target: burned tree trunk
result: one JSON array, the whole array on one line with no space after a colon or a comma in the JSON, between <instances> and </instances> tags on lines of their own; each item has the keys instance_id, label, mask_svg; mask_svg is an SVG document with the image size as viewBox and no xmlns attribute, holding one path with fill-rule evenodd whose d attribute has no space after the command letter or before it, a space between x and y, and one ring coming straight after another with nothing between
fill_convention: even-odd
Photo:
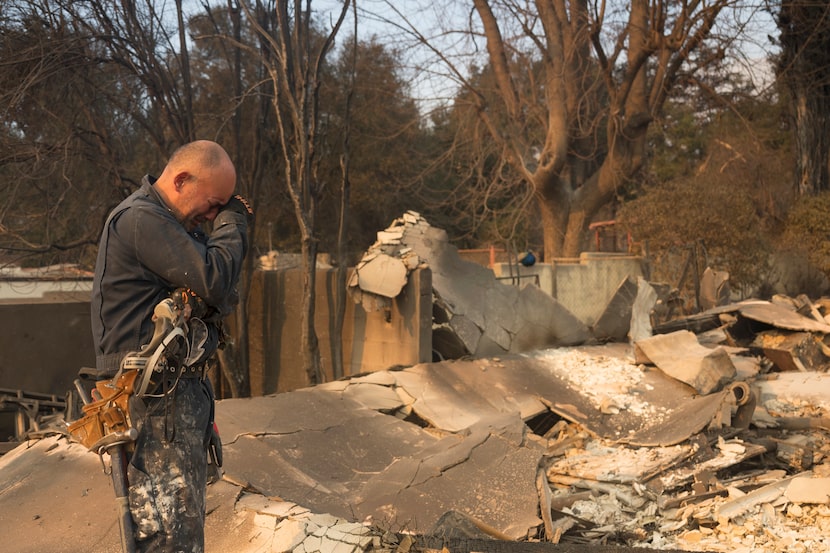
<instances>
[{"instance_id":1,"label":"burned tree trunk","mask_svg":"<svg viewBox=\"0 0 830 553\"><path fill-rule=\"evenodd\" d=\"M791 95L796 147L796 190L799 195L813 195L830 189L830 174L828 170L830 139L830 64L830 4L821 2L806 2L802 0L784 0L778 15L782 52L778 70Z\"/></svg>"}]
</instances>

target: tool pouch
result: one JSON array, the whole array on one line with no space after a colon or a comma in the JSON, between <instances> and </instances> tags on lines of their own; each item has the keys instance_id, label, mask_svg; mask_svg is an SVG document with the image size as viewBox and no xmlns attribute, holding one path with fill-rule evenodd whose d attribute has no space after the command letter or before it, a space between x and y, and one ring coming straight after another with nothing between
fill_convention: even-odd
<instances>
[{"instance_id":1,"label":"tool pouch","mask_svg":"<svg viewBox=\"0 0 830 553\"><path fill-rule=\"evenodd\" d=\"M135 380L138 374L136 370L123 371L116 379L98 381L93 392L93 401L82 408L83 416L77 420L69 424L68 431L73 438L85 446L91 451L98 453L99 445L107 442L106 438L115 433L124 433L132 427L128 405L129 397L133 392Z\"/></svg>"}]
</instances>

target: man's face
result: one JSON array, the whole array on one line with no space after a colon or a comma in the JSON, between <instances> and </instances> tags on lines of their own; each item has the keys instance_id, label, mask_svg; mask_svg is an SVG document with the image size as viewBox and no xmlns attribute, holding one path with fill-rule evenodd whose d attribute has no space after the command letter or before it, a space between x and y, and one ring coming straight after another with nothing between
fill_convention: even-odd
<instances>
[{"instance_id":1,"label":"man's face","mask_svg":"<svg viewBox=\"0 0 830 553\"><path fill-rule=\"evenodd\" d=\"M228 202L233 192L235 185L235 173L224 166L206 170L202 170L200 174L191 174L182 181L176 203L176 211L179 219L187 230L191 231L206 222L214 220L222 206Z\"/></svg>"}]
</instances>

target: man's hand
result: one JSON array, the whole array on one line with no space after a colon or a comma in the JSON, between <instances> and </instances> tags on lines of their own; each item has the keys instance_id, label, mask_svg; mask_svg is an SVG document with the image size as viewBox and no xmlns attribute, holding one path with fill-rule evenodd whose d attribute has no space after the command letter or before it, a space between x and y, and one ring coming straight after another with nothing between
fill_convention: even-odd
<instances>
[{"instance_id":1,"label":"man's hand","mask_svg":"<svg viewBox=\"0 0 830 553\"><path fill-rule=\"evenodd\" d=\"M239 194L232 196L228 202L220 208L220 213L223 211L231 211L245 215L249 226L254 222L254 213L248 201Z\"/></svg>"}]
</instances>

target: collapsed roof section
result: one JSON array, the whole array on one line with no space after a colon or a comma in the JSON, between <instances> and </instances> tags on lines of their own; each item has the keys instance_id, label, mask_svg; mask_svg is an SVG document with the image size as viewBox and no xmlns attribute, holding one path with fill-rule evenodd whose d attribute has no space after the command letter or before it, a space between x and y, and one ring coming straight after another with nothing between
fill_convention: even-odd
<instances>
[{"instance_id":1,"label":"collapsed roof section","mask_svg":"<svg viewBox=\"0 0 830 553\"><path fill-rule=\"evenodd\" d=\"M622 343L536 350L525 354L421 364L407 368L375 372L288 393L218 402L216 413L225 448L224 479L209 488L208 537L217 551L248 551L243 544L262 544L263 540L296 545L349 529L336 540L356 540L352 551L370 551L363 524L441 536L453 513L467 518L498 539L593 542L615 539L661 549L698 542L733 545L728 531L768 544L796 520L803 534L814 526L818 533L830 519L830 442L827 437L830 384L824 345L826 322L807 305L798 306L779 298L774 302L755 301L726 306L673 323L705 328L694 340L684 328L638 339L631 345ZM15 514L6 524L27 533L30 551L56 550L56 542L85 543L80 535L95 535L101 545L117 542L117 525L99 513L114 509L110 486L96 459L77 444L48 440L27 450L25 445L0 459L0 508ZM53 509L55 498L74 493L73 512ZM684 372L673 375L676 358L684 358ZM720 349L728 355L718 354L713 365L709 351ZM700 383L713 385L708 394L699 391ZM799 544L816 538L808 532ZM309 511L322 516L306 520Z\"/></svg>"}]
</instances>

